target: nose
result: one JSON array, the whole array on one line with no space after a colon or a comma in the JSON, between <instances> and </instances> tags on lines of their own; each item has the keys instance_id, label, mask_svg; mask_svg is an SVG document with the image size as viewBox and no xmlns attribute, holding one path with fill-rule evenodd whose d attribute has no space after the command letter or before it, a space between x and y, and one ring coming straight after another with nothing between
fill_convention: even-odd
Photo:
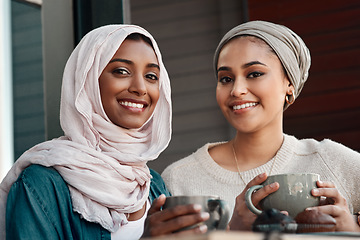
<instances>
[{"instance_id":1,"label":"nose","mask_svg":"<svg viewBox=\"0 0 360 240\"><path fill-rule=\"evenodd\" d=\"M146 87L145 80L142 76L134 76L131 80L129 88L128 87L129 92L133 93L139 96L141 96L146 95L147 91Z\"/></svg>"},{"instance_id":2,"label":"nose","mask_svg":"<svg viewBox=\"0 0 360 240\"><path fill-rule=\"evenodd\" d=\"M231 96L238 97L247 93L248 93L248 87L246 81L247 80L241 79L240 78L235 80L231 91Z\"/></svg>"}]
</instances>

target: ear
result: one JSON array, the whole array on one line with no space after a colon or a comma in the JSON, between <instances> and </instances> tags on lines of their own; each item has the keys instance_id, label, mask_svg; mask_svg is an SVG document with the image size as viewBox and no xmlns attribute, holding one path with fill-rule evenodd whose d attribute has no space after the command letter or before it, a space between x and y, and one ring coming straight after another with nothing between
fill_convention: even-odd
<instances>
[{"instance_id":1,"label":"ear","mask_svg":"<svg viewBox=\"0 0 360 240\"><path fill-rule=\"evenodd\" d=\"M295 89L293 85L289 82L287 91L287 95L292 95L293 93L294 91L295 93Z\"/></svg>"},{"instance_id":2,"label":"ear","mask_svg":"<svg viewBox=\"0 0 360 240\"><path fill-rule=\"evenodd\" d=\"M290 81L287 76L285 76L284 81L284 90L286 90L286 95L292 95L293 92L295 92L295 88L294 87Z\"/></svg>"}]
</instances>

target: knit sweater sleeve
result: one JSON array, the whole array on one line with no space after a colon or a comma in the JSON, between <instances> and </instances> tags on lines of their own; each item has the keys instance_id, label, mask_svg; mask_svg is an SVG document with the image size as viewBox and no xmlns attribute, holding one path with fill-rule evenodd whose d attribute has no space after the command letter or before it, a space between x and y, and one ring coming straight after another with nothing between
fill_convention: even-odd
<instances>
[{"instance_id":1,"label":"knit sweater sleeve","mask_svg":"<svg viewBox=\"0 0 360 240\"><path fill-rule=\"evenodd\" d=\"M360 176L359 172L360 166L360 153L357 152L339 143L334 142L330 140L325 140L320 143L321 146L319 151L324 158L324 160L328 163L329 167L334 174L341 186L347 192L345 198L349 199L354 209L354 213L360 211Z\"/></svg>"}]
</instances>

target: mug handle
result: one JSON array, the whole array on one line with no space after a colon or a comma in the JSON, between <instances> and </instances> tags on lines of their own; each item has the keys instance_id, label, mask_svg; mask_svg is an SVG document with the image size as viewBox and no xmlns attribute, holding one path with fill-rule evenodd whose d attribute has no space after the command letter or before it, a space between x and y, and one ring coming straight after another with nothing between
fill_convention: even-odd
<instances>
[{"instance_id":1,"label":"mug handle","mask_svg":"<svg viewBox=\"0 0 360 240\"><path fill-rule=\"evenodd\" d=\"M211 199L213 200L209 200L209 202L216 202L219 208L219 212L220 218L217 227L217 229L221 230L222 229L226 229L230 216L230 208L227 202L223 200L219 199Z\"/></svg>"},{"instance_id":2,"label":"mug handle","mask_svg":"<svg viewBox=\"0 0 360 240\"><path fill-rule=\"evenodd\" d=\"M257 185L250 187L246 192L245 197L245 201L246 205L250 211L257 215L259 215L263 212L262 211L256 208L252 202L251 197L254 191L262 188L264 186L262 185Z\"/></svg>"}]
</instances>

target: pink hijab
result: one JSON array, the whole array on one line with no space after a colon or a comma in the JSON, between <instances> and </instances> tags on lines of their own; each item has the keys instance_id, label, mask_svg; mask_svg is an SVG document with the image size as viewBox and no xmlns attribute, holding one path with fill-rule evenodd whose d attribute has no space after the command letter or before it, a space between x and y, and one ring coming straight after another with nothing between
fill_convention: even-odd
<instances>
[{"instance_id":1,"label":"pink hijab","mask_svg":"<svg viewBox=\"0 0 360 240\"><path fill-rule=\"evenodd\" d=\"M108 25L94 30L86 35L71 54L65 67L63 78L60 112L60 118L61 126L65 134L60 138L38 144L24 153L15 163L0 185L0 238L5 237L5 213L7 196L11 186L25 168L32 164L39 164L47 167L52 166L60 173L68 185L72 199L73 209L89 222L96 222L109 231L114 232L122 225L128 223L124 213L130 213L141 209L148 197L151 176L146 163L150 160L156 159L167 146L171 137L171 118L172 114L170 81L157 45L154 39L147 31L140 27L131 25ZM106 115L102 106L98 81L99 76L127 36L133 33L140 33L151 39L160 67L160 76L159 80L160 96L153 114L147 122L139 129L124 129L113 124Z\"/></svg>"}]
</instances>

